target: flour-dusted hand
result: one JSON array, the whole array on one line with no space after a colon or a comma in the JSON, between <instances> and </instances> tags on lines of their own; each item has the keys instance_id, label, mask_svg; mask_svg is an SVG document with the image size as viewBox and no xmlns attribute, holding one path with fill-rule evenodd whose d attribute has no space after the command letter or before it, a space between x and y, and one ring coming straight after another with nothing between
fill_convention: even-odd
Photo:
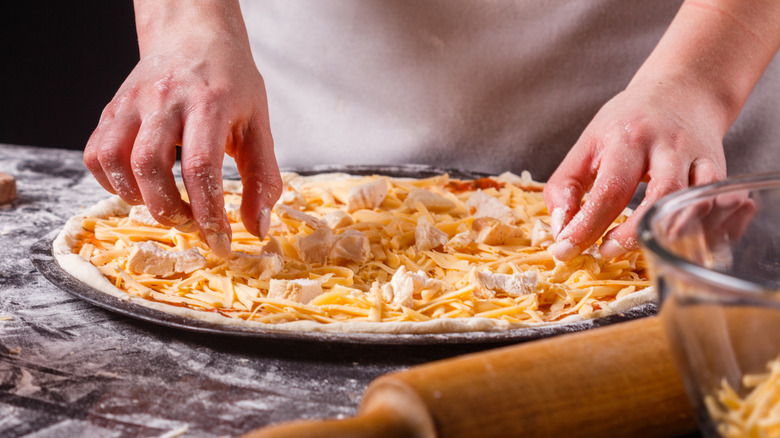
<instances>
[{"instance_id":1,"label":"flour-dusted hand","mask_svg":"<svg viewBox=\"0 0 780 438\"><path fill-rule=\"evenodd\" d=\"M102 186L131 204L145 203L156 220L163 224L186 230L200 230L214 252L224 258L230 255L231 230L224 209L221 168L225 152L235 158L244 185L242 219L248 231L262 237L268 229L270 209L281 194L281 181L273 150L264 83L253 61L239 7L236 1L155 2L138 0L135 5L141 59L102 114L99 124L89 140L84 153L84 162ZM190 203L181 198L172 173L177 144L182 146L182 174Z\"/></svg>"},{"instance_id":2,"label":"flour-dusted hand","mask_svg":"<svg viewBox=\"0 0 780 438\"><path fill-rule=\"evenodd\" d=\"M593 244L628 204L641 180L648 183L645 198L632 216L607 234L600 248L604 257L612 257L637 248L636 231L640 217L656 201L668 193L693 185L709 183L726 177L726 164L722 146L723 128L717 121L722 120L710 98L706 100L695 94L684 98L671 87L652 86L634 85L615 97L601 109L550 179L545 189L545 197L553 218L553 233L556 238L555 256L566 261ZM589 195L581 206L581 201L589 189Z\"/></svg>"},{"instance_id":3,"label":"flour-dusted hand","mask_svg":"<svg viewBox=\"0 0 780 438\"><path fill-rule=\"evenodd\" d=\"M599 249L603 257L614 257L638 247L636 232L640 218L653 203L668 193L690 186L712 182L726 177L726 166L722 143L723 136L736 118L755 84L780 46L780 2L769 0L746 2L738 0L689 1L684 4L658 45L624 91L613 98L598 112L549 181L545 189L545 201L551 213L552 230L556 240L555 257L566 261L593 245L627 205L640 182L648 182L644 200L628 220L607 233Z\"/></svg>"}]
</instances>

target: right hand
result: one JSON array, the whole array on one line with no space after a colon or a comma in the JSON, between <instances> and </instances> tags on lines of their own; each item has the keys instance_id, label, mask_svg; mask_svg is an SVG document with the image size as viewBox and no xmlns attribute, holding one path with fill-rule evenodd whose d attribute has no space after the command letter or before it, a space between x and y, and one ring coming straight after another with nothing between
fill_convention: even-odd
<instances>
[{"instance_id":1,"label":"right hand","mask_svg":"<svg viewBox=\"0 0 780 438\"><path fill-rule=\"evenodd\" d=\"M262 238L268 230L271 209L281 193L282 183L273 150L264 82L253 61L243 25L237 30L236 35L207 27L183 28L142 40L142 31L139 23L141 59L103 112L99 124L88 141L84 154L84 162L100 184L107 190L118 195L129 204L146 204L152 216L162 224L188 231L199 230L215 254L222 257L230 256L231 229L224 208L221 166L225 152L235 159L243 184L242 219L249 232ZM182 175L190 203L181 198L172 173L177 143L182 146Z\"/></svg>"}]
</instances>

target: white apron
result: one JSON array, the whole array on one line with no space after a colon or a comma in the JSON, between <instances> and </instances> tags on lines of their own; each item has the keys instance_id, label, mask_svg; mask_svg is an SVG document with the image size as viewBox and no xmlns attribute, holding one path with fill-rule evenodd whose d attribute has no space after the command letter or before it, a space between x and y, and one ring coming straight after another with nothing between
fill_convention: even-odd
<instances>
[{"instance_id":1,"label":"white apron","mask_svg":"<svg viewBox=\"0 0 780 438\"><path fill-rule=\"evenodd\" d=\"M296 167L323 164L383 164L416 163L489 172L530 170L536 179L546 180L601 106L624 88L660 38L681 4L679 0L586 0L519 1L501 0L465 1L451 0L247 0L241 4L256 62L266 82L273 138L280 167ZM780 137L778 66L776 61L764 77L726 139L729 174L778 169L772 160L756 159L756 150L763 156L777 156Z\"/></svg>"}]
</instances>

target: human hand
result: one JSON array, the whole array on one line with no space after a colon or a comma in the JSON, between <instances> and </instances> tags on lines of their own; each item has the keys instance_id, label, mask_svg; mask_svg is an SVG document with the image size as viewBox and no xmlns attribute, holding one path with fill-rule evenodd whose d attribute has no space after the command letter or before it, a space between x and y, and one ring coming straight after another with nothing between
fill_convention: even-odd
<instances>
[{"instance_id":1,"label":"human hand","mask_svg":"<svg viewBox=\"0 0 780 438\"><path fill-rule=\"evenodd\" d=\"M639 183L643 181L648 183L644 200L629 218L606 234L599 249L602 256L608 259L639 248L636 233L640 218L653 203L668 193L691 186L717 181L726 178L726 166L722 143L726 127L718 107L713 101L688 87L651 81L636 81L606 104L597 114L547 183L544 191L545 201L551 213L553 234L556 239L555 258L568 260L594 244L629 203ZM583 204L582 199L589 190L589 195Z\"/></svg>"},{"instance_id":2,"label":"human hand","mask_svg":"<svg viewBox=\"0 0 780 438\"><path fill-rule=\"evenodd\" d=\"M281 193L282 183L274 155L263 80L253 61L242 22L236 24L237 3L234 10L218 2L183 10L187 3L152 3L152 8L136 3L141 59L102 114L100 122L85 147L84 162L101 185L130 204L145 203L153 217L161 223L188 231L198 229L216 255L229 257L231 230L224 208L221 167L225 152L235 158L243 183L242 219L248 231L262 238L268 230L271 208ZM172 173L177 143L182 146L182 175L189 198L189 204L181 198ZM173 22L152 21L157 17L176 17ZM176 10L159 11L172 5Z\"/></svg>"},{"instance_id":3,"label":"human hand","mask_svg":"<svg viewBox=\"0 0 780 438\"><path fill-rule=\"evenodd\" d=\"M551 178L545 189L545 201L552 215L552 227L557 243L554 256L566 261L593 244L628 203L640 180L648 183L645 198L630 219L606 233L600 247L601 256L609 258L637 248L636 230L640 218L655 201L666 194L685 187L717 181L727 176L722 140L728 128L737 117L755 84L780 47L780 2L772 0L709 0L703 1L685 1L658 44L624 91L608 102L597 114ZM581 205L582 198L589 189L590 197Z\"/></svg>"}]
</instances>

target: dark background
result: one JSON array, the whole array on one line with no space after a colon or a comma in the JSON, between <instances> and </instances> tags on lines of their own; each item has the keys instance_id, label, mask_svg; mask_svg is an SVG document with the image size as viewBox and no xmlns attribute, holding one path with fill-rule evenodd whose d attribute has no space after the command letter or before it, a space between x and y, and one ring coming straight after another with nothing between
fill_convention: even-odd
<instances>
[{"instance_id":1,"label":"dark background","mask_svg":"<svg viewBox=\"0 0 780 438\"><path fill-rule=\"evenodd\" d=\"M134 23L132 0L15 0L0 2L0 143L78 149L82 149L98 121L103 108L109 101L139 58Z\"/></svg>"}]
</instances>

